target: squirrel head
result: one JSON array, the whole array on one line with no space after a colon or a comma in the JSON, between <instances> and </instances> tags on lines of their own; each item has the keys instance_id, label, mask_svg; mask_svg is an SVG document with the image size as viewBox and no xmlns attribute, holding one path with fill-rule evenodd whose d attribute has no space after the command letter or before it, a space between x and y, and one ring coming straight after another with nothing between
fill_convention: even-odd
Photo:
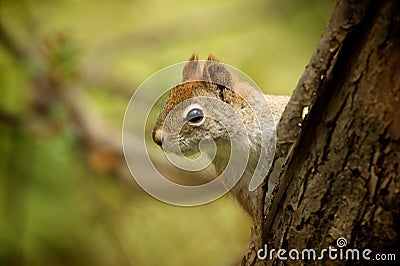
<instances>
[{"instance_id":1,"label":"squirrel head","mask_svg":"<svg viewBox=\"0 0 400 266\"><path fill-rule=\"evenodd\" d=\"M154 127L152 135L154 142L161 146L168 152L164 144L179 146L180 151L186 156L192 155L197 153L202 140L212 139L219 148L229 143L232 138L239 139L243 145L248 145L250 139L250 146L260 142L261 132L259 121L255 112L260 111L255 109L264 107L259 102L265 101L262 95L257 90L246 83L240 82L227 66L219 61L214 55L209 55L201 70L197 54L193 54L183 69L183 82L172 89L165 103Z\"/></svg>"},{"instance_id":2,"label":"squirrel head","mask_svg":"<svg viewBox=\"0 0 400 266\"><path fill-rule=\"evenodd\" d=\"M152 135L154 142L161 146L167 141L178 145L182 153L188 156L199 152L199 147L200 141L208 138L213 140L217 145L229 141L228 131L227 126L234 130L240 128L239 124L243 123L237 113L233 114L226 109L229 108L242 113L247 105L246 101L233 89L237 80L225 64L221 63L214 55L210 55L204 65L203 69L200 68L200 63L195 53L184 67L183 72L183 82L172 89L164 105L153 130ZM220 120L215 118L220 116Z\"/></svg>"}]
</instances>

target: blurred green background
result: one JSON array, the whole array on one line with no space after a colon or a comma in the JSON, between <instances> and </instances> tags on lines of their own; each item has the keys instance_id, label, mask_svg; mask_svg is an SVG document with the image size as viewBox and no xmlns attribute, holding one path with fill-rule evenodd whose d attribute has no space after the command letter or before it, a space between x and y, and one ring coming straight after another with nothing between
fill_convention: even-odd
<instances>
[{"instance_id":1,"label":"blurred green background","mask_svg":"<svg viewBox=\"0 0 400 266\"><path fill-rule=\"evenodd\" d=\"M131 178L123 160L121 148L121 130L124 111L133 92L146 78L162 68L187 60L195 50L203 60L210 53L214 53L225 62L246 72L266 92L276 94L291 94L313 51L333 8L333 1L308 0L235 0L177 1L145 0L130 1L28 0L22 1L0 0L0 265L236 265L247 249L250 232L250 220L231 197L224 197L213 203L199 207L185 208L172 206L159 202L143 192Z\"/></svg>"}]
</instances>

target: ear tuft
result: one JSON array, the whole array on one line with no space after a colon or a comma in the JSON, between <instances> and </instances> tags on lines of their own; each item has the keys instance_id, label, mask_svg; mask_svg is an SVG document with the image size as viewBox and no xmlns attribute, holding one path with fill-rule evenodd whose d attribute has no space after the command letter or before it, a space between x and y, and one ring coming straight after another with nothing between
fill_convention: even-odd
<instances>
[{"instance_id":1,"label":"ear tuft","mask_svg":"<svg viewBox=\"0 0 400 266\"><path fill-rule=\"evenodd\" d=\"M197 61L198 59L198 53L196 52L195 51L189 59L189 61Z\"/></svg>"},{"instance_id":2,"label":"ear tuft","mask_svg":"<svg viewBox=\"0 0 400 266\"><path fill-rule=\"evenodd\" d=\"M214 55L210 54L204 66L203 71L203 79L217 84L222 85L228 88L232 88L233 82L233 75L226 65L220 62L218 58Z\"/></svg>"},{"instance_id":3,"label":"ear tuft","mask_svg":"<svg viewBox=\"0 0 400 266\"><path fill-rule=\"evenodd\" d=\"M209 54L208 58L206 59L209 61L220 62L220 60L213 54Z\"/></svg>"},{"instance_id":4,"label":"ear tuft","mask_svg":"<svg viewBox=\"0 0 400 266\"><path fill-rule=\"evenodd\" d=\"M184 67L182 76L183 82L188 81L200 80L202 74L198 60L198 55L197 53L193 53L191 57L190 56L189 61Z\"/></svg>"}]
</instances>

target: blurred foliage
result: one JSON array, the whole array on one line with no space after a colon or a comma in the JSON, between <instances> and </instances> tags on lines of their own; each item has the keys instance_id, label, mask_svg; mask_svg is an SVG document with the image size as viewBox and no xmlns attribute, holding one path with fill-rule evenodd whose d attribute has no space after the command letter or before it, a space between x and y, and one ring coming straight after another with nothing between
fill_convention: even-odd
<instances>
[{"instance_id":1,"label":"blurred foliage","mask_svg":"<svg viewBox=\"0 0 400 266\"><path fill-rule=\"evenodd\" d=\"M72 85L85 94L88 108L92 108L105 119L111 130L120 131L125 108L133 91L148 77L163 67L186 60L196 50L202 58L213 52L225 62L242 70L254 79L266 93L291 94L310 57L329 16L334 1L301 0L268 1L254 0L213 1L209 0L199 2L150 0L88 1L71 0L45 1L30 0L20 1L2 0L0 4L0 200L0 265L230 265L238 262L246 250L249 236L249 220L231 198L223 198L214 203L194 208L180 208L159 202L141 191L134 183L133 179L124 179L107 167L94 167L88 155L88 147L68 105L57 93L56 88L67 91ZM111 156L100 157L100 163L110 164Z\"/></svg>"}]
</instances>

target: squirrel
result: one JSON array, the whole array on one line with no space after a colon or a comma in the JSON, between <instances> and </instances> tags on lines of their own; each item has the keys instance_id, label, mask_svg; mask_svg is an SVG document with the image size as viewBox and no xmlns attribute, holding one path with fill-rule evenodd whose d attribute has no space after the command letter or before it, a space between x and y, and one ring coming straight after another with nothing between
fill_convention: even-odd
<instances>
[{"instance_id":1,"label":"squirrel","mask_svg":"<svg viewBox=\"0 0 400 266\"><path fill-rule=\"evenodd\" d=\"M197 53L193 54L183 69L182 78L182 83L172 89L159 115L152 133L153 141L163 148L164 137L170 135L173 128L181 130L167 140L178 142L183 156L189 156L199 152L199 142L206 137L211 137L215 142L218 150L212 162L217 176L221 175L228 163L231 149L227 130L217 121L208 118L207 115L216 108L213 104L206 106L195 102L184 108L178 107L182 102L200 97L207 97L212 100L219 101L228 105L239 115L235 118L223 116L224 124L230 125L234 133L239 123L244 125L249 135L248 140L250 149L247 166L238 182L234 185L230 191L248 214L254 218L256 205L255 191L249 191L249 184L262 149L260 138L259 125L252 109L261 109L256 111L271 114L273 119L263 126L270 130L271 134L275 134L275 125L279 120L289 99L289 96L264 95L265 99L260 99L260 92L248 84L240 81L225 64L221 63L215 55L210 55L201 70ZM164 126L168 114L173 117L169 120L175 125ZM269 180L268 186L274 187L276 180ZM269 104L264 111L265 106L260 103L266 100Z\"/></svg>"}]
</instances>

